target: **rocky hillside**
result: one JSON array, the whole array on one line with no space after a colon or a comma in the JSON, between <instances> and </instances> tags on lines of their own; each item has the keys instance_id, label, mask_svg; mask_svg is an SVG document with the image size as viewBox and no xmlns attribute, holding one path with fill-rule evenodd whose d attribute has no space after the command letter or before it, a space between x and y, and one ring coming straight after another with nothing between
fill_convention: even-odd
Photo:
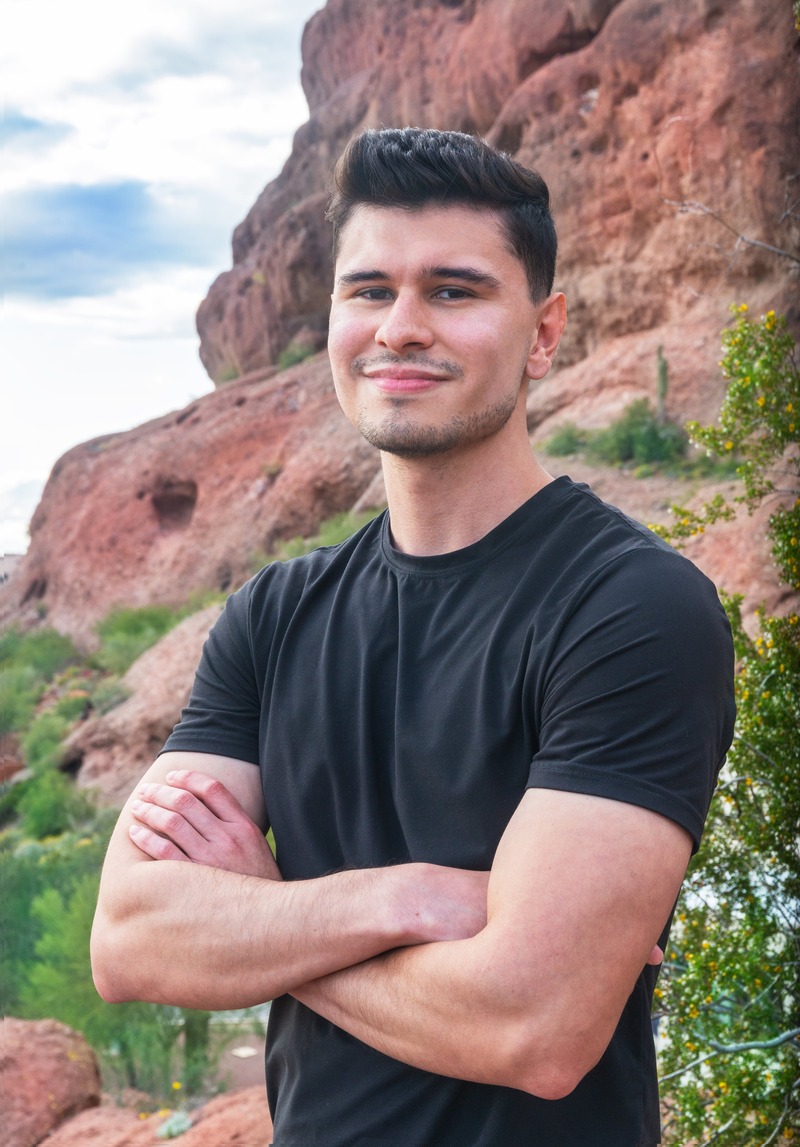
<instances>
[{"instance_id":1,"label":"rocky hillside","mask_svg":"<svg viewBox=\"0 0 800 1147\"><path fill-rule=\"evenodd\" d=\"M130 1094L128 1103L119 1104L101 1093L100 1076L95 1054L80 1034L53 1020L27 1021L5 1016L0 1022L0 1092L3 1096L3 1142L6 1147L87 1147L148 1147L176 1136L158 1130L166 1123L165 1113L149 1114L140 1107L146 1096ZM191 1113L191 1126L180 1138L184 1147L262 1147L269 1139L272 1129L262 1085L222 1094Z\"/></svg>"},{"instance_id":2,"label":"rocky hillside","mask_svg":"<svg viewBox=\"0 0 800 1147\"><path fill-rule=\"evenodd\" d=\"M559 0L331 0L308 24L303 39L303 81L311 113L280 176L266 188L233 236L233 268L217 278L198 314L202 359L220 389L186 408L126 433L98 439L69 451L56 465L32 523L31 549L0 598L3 616L33 621L42 616L86 645L95 624L113 605L184 601L198 587L230 587L249 575L257 555L283 536L312 531L320 520L357 502L381 502L377 457L339 417L324 353L279 373L274 365L284 350L316 350L324 344L330 276L323 190L333 161L352 132L366 125L413 123L478 131L543 173L551 185L562 245L558 282L568 295L571 321L557 368L531 392L528 420L536 442L567 418L588 427L605 424L635 397L654 394L657 346L663 346L670 370L669 412L675 419L714 418L720 399L719 338L731 300L747 300L753 313L774 306L799 330L800 69L790 3L758 0ZM635 514L643 492L628 485L604 493ZM650 519L664 516L669 493L656 499ZM735 588L763 591L737 577Z\"/></svg>"}]
</instances>

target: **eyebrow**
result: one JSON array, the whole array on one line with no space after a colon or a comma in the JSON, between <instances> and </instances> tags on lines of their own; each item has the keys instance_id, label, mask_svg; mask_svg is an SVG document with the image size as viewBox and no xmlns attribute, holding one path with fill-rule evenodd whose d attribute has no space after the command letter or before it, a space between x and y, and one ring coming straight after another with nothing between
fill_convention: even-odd
<instances>
[{"instance_id":1,"label":"eyebrow","mask_svg":"<svg viewBox=\"0 0 800 1147\"><path fill-rule=\"evenodd\" d=\"M423 268L421 279L450 279L469 283L495 289L501 285L500 280L490 273L468 266L452 266L437 265ZM391 276L379 269L370 269L344 273L337 278L337 285L344 286L356 285L362 283L390 280Z\"/></svg>"}]
</instances>

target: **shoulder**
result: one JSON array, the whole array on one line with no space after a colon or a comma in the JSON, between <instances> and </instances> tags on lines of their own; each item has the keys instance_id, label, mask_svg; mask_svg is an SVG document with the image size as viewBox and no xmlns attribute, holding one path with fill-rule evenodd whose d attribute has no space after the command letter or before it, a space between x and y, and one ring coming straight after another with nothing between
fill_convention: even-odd
<instances>
[{"instance_id":1,"label":"shoulder","mask_svg":"<svg viewBox=\"0 0 800 1147\"><path fill-rule=\"evenodd\" d=\"M285 560L276 560L266 565L229 598L226 604L226 612L249 626L266 618L278 619L285 611L292 612L305 597L315 595L336 582L347 572L351 577L367 571L380 554L385 512L373 519L339 544L317 548L305 554Z\"/></svg>"},{"instance_id":2,"label":"shoulder","mask_svg":"<svg viewBox=\"0 0 800 1147\"><path fill-rule=\"evenodd\" d=\"M558 570L557 593L566 613L596 608L605 615L619 608L629 616L660 610L667 611L664 620L705 614L727 625L715 586L693 563L666 543L647 527L601 499L585 485L566 480L560 487L547 542L551 567Z\"/></svg>"}]
</instances>

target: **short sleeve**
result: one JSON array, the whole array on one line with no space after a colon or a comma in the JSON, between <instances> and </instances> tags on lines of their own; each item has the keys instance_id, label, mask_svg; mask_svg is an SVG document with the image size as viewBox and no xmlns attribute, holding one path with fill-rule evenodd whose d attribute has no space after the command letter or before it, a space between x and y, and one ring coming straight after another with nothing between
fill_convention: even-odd
<instances>
[{"instance_id":1,"label":"short sleeve","mask_svg":"<svg viewBox=\"0 0 800 1147\"><path fill-rule=\"evenodd\" d=\"M566 611L543 686L539 746L531 765L528 787L554 788L617 799L659 812L687 829L697 849L716 780L732 737L735 709L733 697L733 649L729 624L712 583L686 559L676 553L653 547L638 549L609 563L593 577Z\"/></svg>"},{"instance_id":2,"label":"short sleeve","mask_svg":"<svg viewBox=\"0 0 800 1147\"><path fill-rule=\"evenodd\" d=\"M212 628L204 645L189 701L162 752L185 751L212 753L259 764L260 693L254 668L250 638L250 610L251 582L229 597L222 613Z\"/></svg>"}]
</instances>

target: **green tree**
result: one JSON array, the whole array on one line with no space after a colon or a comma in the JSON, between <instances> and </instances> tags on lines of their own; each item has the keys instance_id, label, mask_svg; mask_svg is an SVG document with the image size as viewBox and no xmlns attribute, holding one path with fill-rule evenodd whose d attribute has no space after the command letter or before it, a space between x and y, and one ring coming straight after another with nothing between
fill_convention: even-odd
<instances>
[{"instance_id":1,"label":"green tree","mask_svg":"<svg viewBox=\"0 0 800 1147\"><path fill-rule=\"evenodd\" d=\"M96 993L90 971L89 941L97 894L99 875L95 872L82 874L66 894L54 888L45 889L32 902L30 913L41 929L35 945L35 957L27 969L19 996L19 1010L24 1017L53 1017L83 1033L100 1055L106 1069L123 1084L165 1097L171 1093L171 1080L179 1074L186 1094L192 1095L202 1090L210 1068L209 1013L142 1003L108 1004ZM183 1049L181 1067L175 1066L179 1043Z\"/></svg>"},{"instance_id":2,"label":"green tree","mask_svg":"<svg viewBox=\"0 0 800 1147\"><path fill-rule=\"evenodd\" d=\"M767 499L774 506L768 525L772 553L780 578L795 593L782 617L757 611L755 636L750 636L742 617L740 596L722 596L733 630L737 662L735 685L738 711L734 740L711 807L703 846L693 861L678 905L670 949L655 1000L663 1043L660 1059L665 1110L665 1144L715 1144L719 1147L759 1147L800 1139L800 990L797 983L800 952L800 869L797 850L800 828L800 625L798 616L800 513L800 459L797 430L800 407L800 378L785 321L770 311L756 322L746 318L747 306L739 306L735 326L724 332L722 370L729 384L717 427L687 426L692 441L719 457L736 455L744 490L732 502L719 495L698 510L674 505L675 525L657 531L675 543L735 514L738 503L752 511Z\"/></svg>"}]
</instances>

